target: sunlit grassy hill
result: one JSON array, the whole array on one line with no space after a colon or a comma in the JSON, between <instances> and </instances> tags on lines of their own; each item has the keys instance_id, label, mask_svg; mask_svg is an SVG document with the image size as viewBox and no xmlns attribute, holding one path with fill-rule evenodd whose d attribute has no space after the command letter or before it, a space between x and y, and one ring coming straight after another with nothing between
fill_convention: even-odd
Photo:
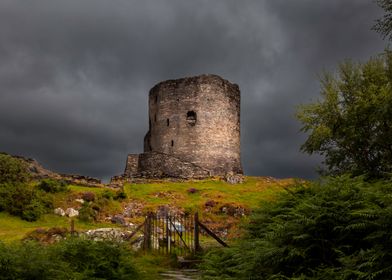
<instances>
[{"instance_id":1,"label":"sunlit grassy hill","mask_svg":"<svg viewBox=\"0 0 392 280\"><path fill-rule=\"evenodd\" d=\"M294 184L295 179L276 179L268 177L246 177L243 184L231 184L219 179L214 179L194 181L176 182L165 180L146 181L142 183L125 184L124 191L127 197L120 200L111 198L117 191L107 188L99 188L70 185L67 192L53 194L53 207L65 209L71 207L79 210L83 205L77 201L88 193L93 193L97 211L96 221L79 221L78 218L73 218L75 222L75 229L81 231L93 228L120 226L111 224L110 218L116 215L121 215L129 223L137 225L143 222L146 213L164 208L178 214L191 214L198 211L202 221L218 233L225 232L225 237L230 238L239 234L238 229L240 222L248 216L253 208L257 207L262 200L272 200L277 193ZM7 241L21 239L30 232L38 228L45 229L56 227L70 228L71 218L57 216L53 214L46 214L37 221L33 222L25 221L0 211L0 239Z\"/></svg>"}]
</instances>

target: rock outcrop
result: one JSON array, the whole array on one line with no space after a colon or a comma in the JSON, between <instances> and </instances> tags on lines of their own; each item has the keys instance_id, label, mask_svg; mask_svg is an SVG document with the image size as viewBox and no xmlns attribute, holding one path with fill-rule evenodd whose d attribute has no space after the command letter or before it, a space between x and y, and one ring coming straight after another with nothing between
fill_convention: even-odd
<instances>
[{"instance_id":1,"label":"rock outcrop","mask_svg":"<svg viewBox=\"0 0 392 280\"><path fill-rule=\"evenodd\" d=\"M20 156L9 155L24 162L27 166L28 171L33 179L37 180L46 179L51 178L49 179L61 180L65 181L70 184L80 185L92 187L103 187L101 180L87 176L80 175L66 174L57 173L47 169L42 166L39 162L34 159L28 158ZM2 153L5 154L7 153Z\"/></svg>"}]
</instances>

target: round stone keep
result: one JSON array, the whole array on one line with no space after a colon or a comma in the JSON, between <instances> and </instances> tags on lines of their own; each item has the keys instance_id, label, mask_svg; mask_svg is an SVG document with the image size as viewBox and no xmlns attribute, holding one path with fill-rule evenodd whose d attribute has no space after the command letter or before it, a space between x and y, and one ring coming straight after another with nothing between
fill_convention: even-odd
<instances>
[{"instance_id":1,"label":"round stone keep","mask_svg":"<svg viewBox=\"0 0 392 280\"><path fill-rule=\"evenodd\" d=\"M223 175L229 173L242 174L242 169L240 155L240 91L238 85L229 82L216 75L203 75L194 77L165 81L158 84L151 89L149 95L149 129L144 141L144 153L166 155L170 157L171 161L178 160L203 171L208 171L210 176Z\"/></svg>"}]
</instances>

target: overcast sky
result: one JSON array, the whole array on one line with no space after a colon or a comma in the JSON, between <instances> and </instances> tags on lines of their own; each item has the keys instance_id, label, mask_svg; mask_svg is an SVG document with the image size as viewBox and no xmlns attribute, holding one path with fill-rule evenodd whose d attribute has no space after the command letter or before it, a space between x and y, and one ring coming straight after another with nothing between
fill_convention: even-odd
<instances>
[{"instance_id":1,"label":"overcast sky","mask_svg":"<svg viewBox=\"0 0 392 280\"><path fill-rule=\"evenodd\" d=\"M364 61L384 50L386 43L370 28L382 12L372 0L213 0L20 0L0 0L0 151L32 157L47 167L58 172L83 174L105 179L123 172L127 153L142 153L144 136L148 129L147 98L149 89L160 81L206 73L217 74L240 86L242 97L241 118L242 163L246 174L265 176L314 178L321 159L303 154L298 150L306 135L299 132L300 126L294 115L297 105L317 100L320 90L318 76L324 70L334 70L340 61L348 58Z\"/></svg>"}]
</instances>

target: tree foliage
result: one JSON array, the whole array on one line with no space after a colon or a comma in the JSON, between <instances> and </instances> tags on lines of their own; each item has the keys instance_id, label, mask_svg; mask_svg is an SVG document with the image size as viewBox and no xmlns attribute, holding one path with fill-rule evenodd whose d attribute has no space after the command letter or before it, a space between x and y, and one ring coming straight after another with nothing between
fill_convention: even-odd
<instances>
[{"instance_id":1,"label":"tree foliage","mask_svg":"<svg viewBox=\"0 0 392 280\"><path fill-rule=\"evenodd\" d=\"M48 210L53 208L52 203L52 199L45 193L41 191L38 191L33 187L26 184L18 183L7 183L3 184L0 184L0 211L5 211L12 215L21 217L23 219L29 221L35 221L39 219L44 213L48 212Z\"/></svg>"},{"instance_id":2,"label":"tree foliage","mask_svg":"<svg viewBox=\"0 0 392 280\"><path fill-rule=\"evenodd\" d=\"M46 213L52 206L51 200L46 194L36 189L28 182L29 174L27 170L27 166L24 162L20 160L5 154L0 154L0 211L5 211L13 215L18 216L27 221L34 221L40 218L42 214Z\"/></svg>"},{"instance_id":3,"label":"tree foliage","mask_svg":"<svg viewBox=\"0 0 392 280\"><path fill-rule=\"evenodd\" d=\"M376 24L372 27L376 32L380 33L384 40L387 36L390 41L392 38L392 0L377 0L375 1L383 10L384 8L385 14L381 18L377 20Z\"/></svg>"},{"instance_id":4,"label":"tree foliage","mask_svg":"<svg viewBox=\"0 0 392 280\"><path fill-rule=\"evenodd\" d=\"M25 182L28 180L29 176L26 164L20 160L5 154L0 154L0 184L5 183Z\"/></svg>"},{"instance_id":5,"label":"tree foliage","mask_svg":"<svg viewBox=\"0 0 392 280\"><path fill-rule=\"evenodd\" d=\"M68 186L66 182L65 181L50 179L43 179L37 186L37 188L44 191L48 193L55 193L64 192L68 191Z\"/></svg>"},{"instance_id":6,"label":"tree foliage","mask_svg":"<svg viewBox=\"0 0 392 280\"><path fill-rule=\"evenodd\" d=\"M319 153L325 157L326 173L333 174L351 173L355 175L367 174L371 177L379 177L391 173L392 168L392 57L390 51L370 60L364 64L348 61L340 65L338 72L334 74L326 73L321 81L321 100L311 104L300 106L296 117L303 123L302 131L310 134L307 139L300 149L308 153Z\"/></svg>"},{"instance_id":7,"label":"tree foliage","mask_svg":"<svg viewBox=\"0 0 392 280\"><path fill-rule=\"evenodd\" d=\"M281 195L276 202L265 203L262 207L255 212L248 227L248 235L241 243L229 249L223 249L211 252L205 257L205 262L202 266L205 279L346 279L389 279L392 274L392 241L390 237L392 233L392 181L367 182L360 178L353 178L345 177L332 178L320 183L315 183L310 186L299 186L295 189Z\"/></svg>"}]
</instances>

